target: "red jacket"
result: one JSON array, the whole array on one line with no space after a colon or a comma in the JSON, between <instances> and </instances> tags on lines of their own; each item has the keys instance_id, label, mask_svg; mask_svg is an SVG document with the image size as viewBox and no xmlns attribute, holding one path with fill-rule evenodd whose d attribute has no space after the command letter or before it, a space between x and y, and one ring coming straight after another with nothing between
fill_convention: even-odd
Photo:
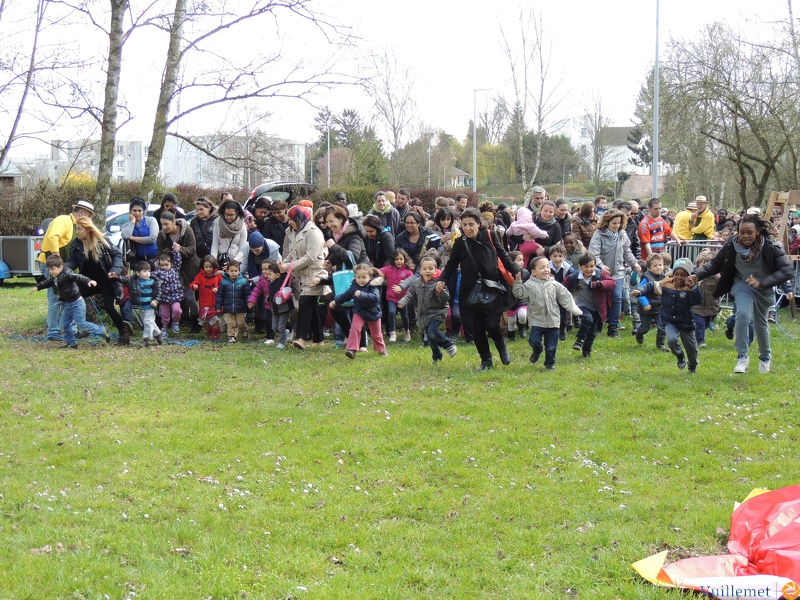
<instances>
[{"instance_id":1,"label":"red jacket","mask_svg":"<svg viewBox=\"0 0 800 600\"><path fill-rule=\"evenodd\" d=\"M221 274L208 275L203 268L198 274L191 283L190 286L193 290L195 285L198 285L199 303L199 307L214 307L216 303L216 293L214 290L218 289L222 278Z\"/></svg>"},{"instance_id":2,"label":"red jacket","mask_svg":"<svg viewBox=\"0 0 800 600\"><path fill-rule=\"evenodd\" d=\"M600 289L592 289L594 297L597 306L599 314L603 322L607 321L608 309L611 302L611 291L615 288L616 282L613 278L606 274L598 266L591 280L593 282L600 281ZM566 277L562 284L572 293L577 285L579 272Z\"/></svg>"}]
</instances>

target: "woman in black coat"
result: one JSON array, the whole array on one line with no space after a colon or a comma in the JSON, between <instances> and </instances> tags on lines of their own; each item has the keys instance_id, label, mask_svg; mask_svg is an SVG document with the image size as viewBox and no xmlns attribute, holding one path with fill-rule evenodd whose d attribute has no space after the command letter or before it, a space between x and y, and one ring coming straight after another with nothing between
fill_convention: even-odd
<instances>
[{"instance_id":1,"label":"woman in black coat","mask_svg":"<svg viewBox=\"0 0 800 600\"><path fill-rule=\"evenodd\" d=\"M392 230L384 228L379 218L374 215L366 215L362 222L365 232L365 245L367 256L370 261L375 267L379 269L389 263L394 250L394 235Z\"/></svg>"},{"instance_id":2,"label":"woman in black coat","mask_svg":"<svg viewBox=\"0 0 800 600\"><path fill-rule=\"evenodd\" d=\"M132 331L131 324L123 320L115 305L115 301L122 299L122 288L115 276L120 275L123 265L122 253L114 246L108 243L102 233L87 216L76 219L76 237L71 243L69 260L65 263L66 267L75 270L97 282L96 287L81 290L84 297L98 294L102 294L105 311L111 318L120 335L117 345L128 345Z\"/></svg>"},{"instance_id":3,"label":"woman in black coat","mask_svg":"<svg viewBox=\"0 0 800 600\"><path fill-rule=\"evenodd\" d=\"M507 308L507 293L499 294L493 306L486 312L480 312L468 306L466 299L479 278L501 283L502 279L498 265L498 258L513 276L520 270L512 261L502 246L496 233L488 231L481 224L481 214L475 208L467 208L461 215L461 234L454 242L449 259L438 280L436 291L443 290L449 277L461 266L461 279L459 295L462 322L472 329L475 344L481 358L480 370L486 370L493 366L488 337L492 337L503 364L510 364L510 356L501 330L500 321L501 315Z\"/></svg>"}]
</instances>

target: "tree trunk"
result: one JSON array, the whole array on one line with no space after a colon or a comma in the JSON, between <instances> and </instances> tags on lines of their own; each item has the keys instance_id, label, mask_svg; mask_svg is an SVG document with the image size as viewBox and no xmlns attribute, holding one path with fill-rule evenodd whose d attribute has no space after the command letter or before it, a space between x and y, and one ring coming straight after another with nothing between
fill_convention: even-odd
<instances>
[{"instance_id":1,"label":"tree trunk","mask_svg":"<svg viewBox=\"0 0 800 600\"><path fill-rule=\"evenodd\" d=\"M128 6L128 0L110 0L111 8L111 21L109 31L109 51L103 113L101 128L101 140L97 182L93 198L96 210L100 211L107 205L110 197L110 187L114 161L116 136L117 104L121 72L122 52L125 39L123 32L123 19Z\"/></svg>"},{"instance_id":2,"label":"tree trunk","mask_svg":"<svg viewBox=\"0 0 800 600\"><path fill-rule=\"evenodd\" d=\"M168 116L172 100L176 90L182 53L180 48L183 29L186 18L186 0L176 0L172 25L170 29L170 38L160 93L154 122L152 135L140 190L140 194L149 201L152 196L157 180L159 168L163 154L168 124Z\"/></svg>"}]
</instances>

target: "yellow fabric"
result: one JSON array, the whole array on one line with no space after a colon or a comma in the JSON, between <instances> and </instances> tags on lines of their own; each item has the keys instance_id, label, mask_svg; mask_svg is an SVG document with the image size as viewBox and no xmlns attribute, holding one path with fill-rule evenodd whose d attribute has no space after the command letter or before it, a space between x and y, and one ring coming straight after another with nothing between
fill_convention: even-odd
<instances>
[{"instance_id":1,"label":"yellow fabric","mask_svg":"<svg viewBox=\"0 0 800 600\"><path fill-rule=\"evenodd\" d=\"M59 253L62 247L69 245L74 238L74 232L76 221L74 215L71 214L67 215L61 215L53 219L46 232L43 238L41 248L42 251L37 260L42 263L46 262L47 253Z\"/></svg>"},{"instance_id":2,"label":"yellow fabric","mask_svg":"<svg viewBox=\"0 0 800 600\"><path fill-rule=\"evenodd\" d=\"M679 239L684 240L692 240L692 231L690 227L691 215L693 214L688 210L681 210L676 215L673 226L673 230Z\"/></svg>"},{"instance_id":3,"label":"yellow fabric","mask_svg":"<svg viewBox=\"0 0 800 600\"><path fill-rule=\"evenodd\" d=\"M714 238L715 226L714 217L710 210L706 209L700 216L700 223L691 229L692 234L698 235L702 235L709 239Z\"/></svg>"},{"instance_id":4,"label":"yellow fabric","mask_svg":"<svg viewBox=\"0 0 800 600\"><path fill-rule=\"evenodd\" d=\"M659 553L640 560L632 564L633 569L641 576L648 581L656 585L671 587L675 587L673 582L669 578L662 570L668 551L668 549Z\"/></svg>"}]
</instances>

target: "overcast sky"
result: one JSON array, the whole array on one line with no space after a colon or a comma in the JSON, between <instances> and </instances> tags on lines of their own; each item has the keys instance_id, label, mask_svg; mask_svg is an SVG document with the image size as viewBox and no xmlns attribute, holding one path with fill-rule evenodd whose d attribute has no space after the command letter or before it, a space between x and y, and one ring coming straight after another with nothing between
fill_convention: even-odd
<instances>
[{"instance_id":1,"label":"overcast sky","mask_svg":"<svg viewBox=\"0 0 800 600\"><path fill-rule=\"evenodd\" d=\"M359 37L358 50L362 55L385 46L395 51L398 62L411 68L418 119L463 141L473 112L473 89L492 88L478 94L478 110L484 110L494 94L510 95L508 66L500 45L500 24L514 41L519 37L519 0L498 0L478 3L449 0L408 0L380 3L369 0L328 0L315 5L349 27ZM600 96L615 126L631 124L636 96L655 58L656 0L564 0L560 2L527 2L531 7L540 8L546 33L552 43L552 79L567 98L564 116L579 116L594 94ZM660 0L661 50L671 36L687 38L715 19L725 20L744 33L762 23L786 18L786 0ZM137 35L126 48L127 56L136 56L136 68L128 57L122 81L122 97L133 108L135 118L121 130L119 138L149 140L157 87L147 82L163 69L163 49L145 34ZM280 136L305 142L317 137L312 127L316 109L301 102L276 101L266 106L273 114L267 128ZM288 55L309 56L330 54L329 48L314 31L283 26L283 45ZM320 105L328 104L335 113L352 106L366 116L372 107L364 94L354 87L341 87L313 100ZM180 124L181 133L200 134L214 120L207 115ZM244 51L259 43L259 33L236 37L230 51ZM50 137L70 137L73 133L64 128ZM30 146L22 146L13 153L30 155ZM357 69L358 61L343 63L345 69Z\"/></svg>"}]
</instances>

